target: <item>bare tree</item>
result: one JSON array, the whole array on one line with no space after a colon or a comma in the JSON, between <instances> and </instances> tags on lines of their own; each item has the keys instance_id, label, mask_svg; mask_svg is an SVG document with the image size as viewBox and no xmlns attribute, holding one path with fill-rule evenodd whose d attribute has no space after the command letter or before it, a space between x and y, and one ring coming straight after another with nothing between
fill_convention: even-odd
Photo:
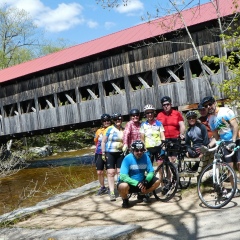
<instances>
[{"instance_id":1,"label":"bare tree","mask_svg":"<svg viewBox=\"0 0 240 240\"><path fill-rule=\"evenodd\" d=\"M181 1L183 2L172 0L167 0L169 7L163 7L162 2L156 0L156 11L154 14L147 12L147 19L143 18L141 20L148 20L151 25L151 19L155 19L158 17L167 15L172 14L172 19L171 17L166 25L163 21L159 25L159 27L173 31L174 27L175 22L179 20L181 21L186 32L188 36L190 43L185 42L185 44L191 44L194 50L197 59L199 63L202 70L202 73L207 84L210 92L213 96L213 90L209 78L207 66L203 63L202 59L195 43L192 37L185 19L184 18L183 11L190 7L195 6L195 13L192 9L192 15L199 14L205 14L201 12L200 4L203 2L201 0L195 1L197 0L193 0ZM219 10L218 4L218 0L209 0L212 4L216 12L217 19L219 27L218 31L218 35L223 35L228 28L234 21L234 18L238 15L236 14L230 22L226 26L224 29L222 22L221 14ZM96 0L96 2L104 8L112 8L117 7L121 4L127 6L130 1L128 0ZM226 48L223 48L223 55L227 57L227 52ZM232 0L233 6L237 7L237 0ZM223 47L225 44L225 40L223 37ZM162 42L165 42L164 37L162 37ZM184 44L183 42L178 44ZM142 44L146 45L145 43ZM149 43L146 44L149 45Z\"/></svg>"}]
</instances>

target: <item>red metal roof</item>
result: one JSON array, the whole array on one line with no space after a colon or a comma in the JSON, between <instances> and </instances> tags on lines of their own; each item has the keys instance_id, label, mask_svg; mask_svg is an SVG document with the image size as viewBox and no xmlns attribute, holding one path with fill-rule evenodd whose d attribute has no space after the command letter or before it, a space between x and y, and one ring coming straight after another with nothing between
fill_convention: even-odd
<instances>
[{"instance_id":1,"label":"red metal roof","mask_svg":"<svg viewBox=\"0 0 240 240\"><path fill-rule=\"evenodd\" d=\"M4 69L0 71L0 83L7 81L36 72L54 67L86 57L112 49L136 42L161 35L175 30L183 28L183 24L180 19L176 14L165 16L166 17L159 18L149 23L145 23L120 31L97 39L74 46L30 61ZM216 11L211 3L200 5L200 9L197 7L183 11L182 15L186 22L187 26L191 26L212 20L217 18ZM233 14L232 0L219 0L219 10L222 16L227 16Z\"/></svg>"}]
</instances>

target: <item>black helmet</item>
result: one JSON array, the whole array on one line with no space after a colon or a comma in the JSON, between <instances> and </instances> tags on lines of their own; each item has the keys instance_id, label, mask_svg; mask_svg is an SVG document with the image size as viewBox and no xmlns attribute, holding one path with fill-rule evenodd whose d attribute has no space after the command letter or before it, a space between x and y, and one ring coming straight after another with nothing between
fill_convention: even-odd
<instances>
[{"instance_id":1,"label":"black helmet","mask_svg":"<svg viewBox=\"0 0 240 240\"><path fill-rule=\"evenodd\" d=\"M119 113L115 113L111 116L112 120L122 120L122 115Z\"/></svg>"},{"instance_id":2,"label":"black helmet","mask_svg":"<svg viewBox=\"0 0 240 240\"><path fill-rule=\"evenodd\" d=\"M161 104L163 104L165 102L169 102L171 105L172 101L171 98L167 96L165 96L161 98Z\"/></svg>"},{"instance_id":3,"label":"black helmet","mask_svg":"<svg viewBox=\"0 0 240 240\"><path fill-rule=\"evenodd\" d=\"M200 110L205 109L205 108L200 102L198 105L198 110Z\"/></svg>"},{"instance_id":4,"label":"black helmet","mask_svg":"<svg viewBox=\"0 0 240 240\"><path fill-rule=\"evenodd\" d=\"M129 113L130 116L135 115L140 115L140 111L137 109L131 109Z\"/></svg>"},{"instance_id":5,"label":"black helmet","mask_svg":"<svg viewBox=\"0 0 240 240\"><path fill-rule=\"evenodd\" d=\"M197 118L197 113L194 111L189 111L188 113L187 111L186 117L187 119L191 117Z\"/></svg>"},{"instance_id":6,"label":"black helmet","mask_svg":"<svg viewBox=\"0 0 240 240\"><path fill-rule=\"evenodd\" d=\"M211 96L206 96L208 97L204 97L201 101L200 103L204 106L205 103L209 102L214 103L215 101L215 99Z\"/></svg>"},{"instance_id":7,"label":"black helmet","mask_svg":"<svg viewBox=\"0 0 240 240\"><path fill-rule=\"evenodd\" d=\"M102 114L101 119L101 121L108 120L110 121L111 120L111 116L108 114L104 114L106 113Z\"/></svg>"},{"instance_id":8,"label":"black helmet","mask_svg":"<svg viewBox=\"0 0 240 240\"><path fill-rule=\"evenodd\" d=\"M135 140L131 145L131 150L133 151L137 149L139 150L144 149L145 149L145 147L144 143L140 140Z\"/></svg>"}]
</instances>

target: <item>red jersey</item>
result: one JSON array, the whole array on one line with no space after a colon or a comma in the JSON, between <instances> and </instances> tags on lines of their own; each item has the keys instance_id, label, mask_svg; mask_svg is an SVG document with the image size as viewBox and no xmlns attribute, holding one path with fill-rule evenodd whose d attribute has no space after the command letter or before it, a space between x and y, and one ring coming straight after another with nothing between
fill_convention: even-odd
<instances>
[{"instance_id":1,"label":"red jersey","mask_svg":"<svg viewBox=\"0 0 240 240\"><path fill-rule=\"evenodd\" d=\"M172 109L170 114L168 115L163 111L158 114L157 116L157 120L161 121L163 125L165 132L164 131L165 137L166 139L171 138L178 138L180 134L180 127L179 122L184 121L184 120L180 112L176 110Z\"/></svg>"}]
</instances>

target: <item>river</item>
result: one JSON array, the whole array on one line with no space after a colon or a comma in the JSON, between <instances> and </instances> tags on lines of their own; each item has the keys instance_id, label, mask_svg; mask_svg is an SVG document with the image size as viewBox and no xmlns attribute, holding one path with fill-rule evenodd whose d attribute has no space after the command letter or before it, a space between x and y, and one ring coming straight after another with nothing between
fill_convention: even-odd
<instances>
[{"instance_id":1,"label":"river","mask_svg":"<svg viewBox=\"0 0 240 240\"><path fill-rule=\"evenodd\" d=\"M62 153L42 159L35 160L30 162L28 167L19 171L15 174L0 180L0 215L21 207L33 206L38 202L48 198L52 196L70 189L79 187L89 182L97 180L97 176L93 160L94 149L89 149L75 151Z\"/></svg>"}]
</instances>

